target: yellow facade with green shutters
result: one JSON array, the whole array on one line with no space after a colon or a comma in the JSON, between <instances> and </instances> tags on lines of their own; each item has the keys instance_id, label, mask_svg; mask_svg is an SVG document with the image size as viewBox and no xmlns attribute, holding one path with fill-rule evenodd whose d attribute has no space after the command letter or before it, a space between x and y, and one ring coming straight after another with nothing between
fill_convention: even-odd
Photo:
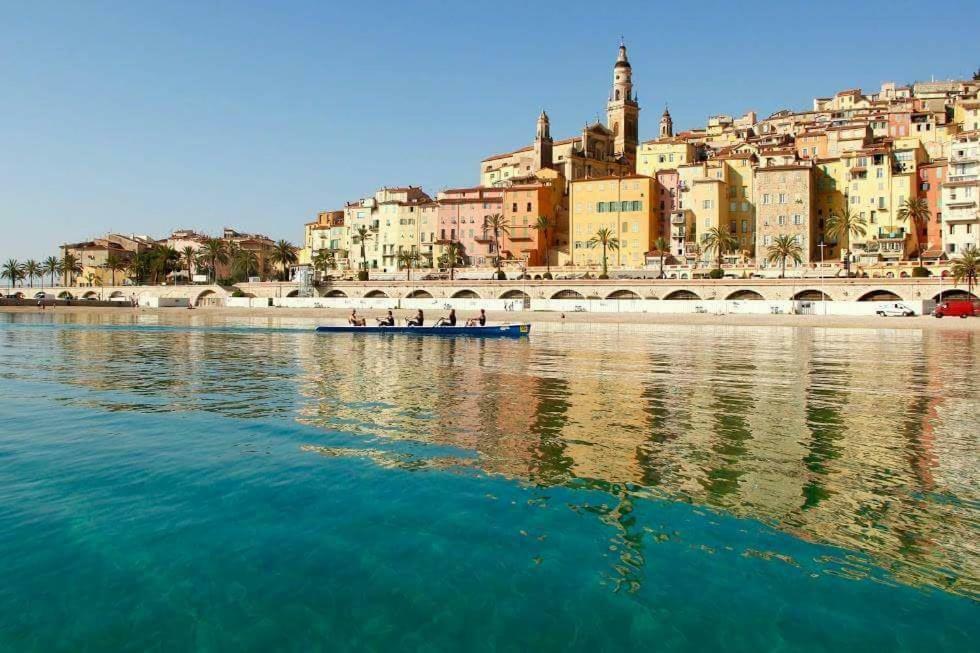
<instances>
[{"instance_id":1,"label":"yellow facade with green shutters","mask_svg":"<svg viewBox=\"0 0 980 653\"><path fill-rule=\"evenodd\" d=\"M620 248L607 250L607 262L610 267L642 267L645 263L645 254L652 250L658 232L654 210L658 200L656 179L642 175L630 175L621 177L608 177L575 181L570 184L570 261L577 266L602 266L602 246L589 246L589 242L602 227L608 229L618 242Z\"/></svg>"}]
</instances>

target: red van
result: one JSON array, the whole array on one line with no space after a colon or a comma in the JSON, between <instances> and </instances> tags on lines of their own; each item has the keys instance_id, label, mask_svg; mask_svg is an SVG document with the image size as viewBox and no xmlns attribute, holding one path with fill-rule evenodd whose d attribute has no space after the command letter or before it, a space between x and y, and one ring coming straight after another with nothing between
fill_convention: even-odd
<instances>
[{"instance_id":1,"label":"red van","mask_svg":"<svg viewBox=\"0 0 980 653\"><path fill-rule=\"evenodd\" d=\"M947 300L938 305L933 312L933 315L938 318L946 316L958 316L962 318L977 316L980 312L975 304L970 300Z\"/></svg>"}]
</instances>

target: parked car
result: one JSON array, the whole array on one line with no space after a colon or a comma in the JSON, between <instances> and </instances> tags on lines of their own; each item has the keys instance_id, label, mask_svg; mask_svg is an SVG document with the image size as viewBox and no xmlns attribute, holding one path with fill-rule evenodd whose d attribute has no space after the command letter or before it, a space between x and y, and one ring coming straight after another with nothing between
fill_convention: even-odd
<instances>
[{"instance_id":1,"label":"parked car","mask_svg":"<svg viewBox=\"0 0 980 653\"><path fill-rule=\"evenodd\" d=\"M52 293L48 293L41 291L34 294L34 300L54 300L58 298Z\"/></svg>"},{"instance_id":2,"label":"parked car","mask_svg":"<svg viewBox=\"0 0 980 653\"><path fill-rule=\"evenodd\" d=\"M877 316L888 317L909 317L915 315L915 311L907 305L900 303L882 305L876 312Z\"/></svg>"},{"instance_id":3,"label":"parked car","mask_svg":"<svg viewBox=\"0 0 980 653\"><path fill-rule=\"evenodd\" d=\"M941 318L947 316L958 316L962 318L980 315L980 310L976 304L970 300L947 300L938 305L933 312L934 317Z\"/></svg>"}]
</instances>

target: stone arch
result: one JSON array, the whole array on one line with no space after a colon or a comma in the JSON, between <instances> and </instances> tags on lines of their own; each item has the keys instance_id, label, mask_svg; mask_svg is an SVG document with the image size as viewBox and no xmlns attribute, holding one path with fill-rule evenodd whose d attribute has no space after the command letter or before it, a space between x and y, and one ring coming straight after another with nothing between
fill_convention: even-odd
<instances>
[{"instance_id":1,"label":"stone arch","mask_svg":"<svg viewBox=\"0 0 980 653\"><path fill-rule=\"evenodd\" d=\"M805 289L807 290L802 290L793 295L792 299L798 301L832 301L831 297L824 292L816 289Z\"/></svg>"},{"instance_id":2,"label":"stone arch","mask_svg":"<svg viewBox=\"0 0 980 653\"><path fill-rule=\"evenodd\" d=\"M671 292L664 297L664 300L687 300L700 301L701 297L692 291L685 289L680 289Z\"/></svg>"},{"instance_id":3,"label":"stone arch","mask_svg":"<svg viewBox=\"0 0 980 653\"><path fill-rule=\"evenodd\" d=\"M298 297L299 295L299 289L295 289L291 291L286 295L287 298Z\"/></svg>"},{"instance_id":4,"label":"stone arch","mask_svg":"<svg viewBox=\"0 0 980 653\"><path fill-rule=\"evenodd\" d=\"M333 298L347 298L348 296L344 291L337 289L333 289L325 293L324 297Z\"/></svg>"},{"instance_id":5,"label":"stone arch","mask_svg":"<svg viewBox=\"0 0 980 653\"><path fill-rule=\"evenodd\" d=\"M726 300L736 300L740 301L751 300L763 300L765 299L761 293L748 289L740 289L729 294L726 298Z\"/></svg>"},{"instance_id":6,"label":"stone arch","mask_svg":"<svg viewBox=\"0 0 980 653\"><path fill-rule=\"evenodd\" d=\"M499 299L516 299L525 300L525 301L529 299L529 295L521 290L512 289L505 292L500 295Z\"/></svg>"},{"instance_id":7,"label":"stone arch","mask_svg":"<svg viewBox=\"0 0 980 653\"><path fill-rule=\"evenodd\" d=\"M364 295L365 298L387 298L388 296L386 293L380 290L371 290Z\"/></svg>"},{"instance_id":8,"label":"stone arch","mask_svg":"<svg viewBox=\"0 0 980 653\"><path fill-rule=\"evenodd\" d=\"M480 299L480 295L474 291L470 289L462 289L452 294L451 298L470 299Z\"/></svg>"},{"instance_id":9,"label":"stone arch","mask_svg":"<svg viewBox=\"0 0 980 653\"><path fill-rule=\"evenodd\" d=\"M417 289L410 292L406 295L406 298L411 299L421 298L428 299L432 298L433 296L430 292L421 289Z\"/></svg>"},{"instance_id":10,"label":"stone arch","mask_svg":"<svg viewBox=\"0 0 980 653\"><path fill-rule=\"evenodd\" d=\"M98 292L93 290L88 291L83 294L82 298L85 299L97 299L98 297Z\"/></svg>"},{"instance_id":11,"label":"stone arch","mask_svg":"<svg viewBox=\"0 0 980 653\"><path fill-rule=\"evenodd\" d=\"M859 297L857 301L877 302L882 301L901 301L902 297L891 291L883 289L877 289L868 292Z\"/></svg>"},{"instance_id":12,"label":"stone arch","mask_svg":"<svg viewBox=\"0 0 980 653\"><path fill-rule=\"evenodd\" d=\"M217 298L216 292L210 289L205 289L197 295L194 299L192 303L193 306L201 306L207 303L208 298L212 297Z\"/></svg>"},{"instance_id":13,"label":"stone arch","mask_svg":"<svg viewBox=\"0 0 980 653\"><path fill-rule=\"evenodd\" d=\"M125 297L124 293L121 291L117 290L112 292L109 297L110 300L116 298L120 298Z\"/></svg>"},{"instance_id":14,"label":"stone arch","mask_svg":"<svg viewBox=\"0 0 980 653\"><path fill-rule=\"evenodd\" d=\"M69 292L67 291L63 291L57 295L58 300L59 299L67 299L69 300L74 298L74 296Z\"/></svg>"},{"instance_id":15,"label":"stone arch","mask_svg":"<svg viewBox=\"0 0 980 653\"><path fill-rule=\"evenodd\" d=\"M625 289L619 289L607 295L606 299L615 300L638 300L642 299L640 295L631 290Z\"/></svg>"},{"instance_id":16,"label":"stone arch","mask_svg":"<svg viewBox=\"0 0 980 653\"><path fill-rule=\"evenodd\" d=\"M953 300L963 300L980 301L977 295L962 289L953 288L949 290L944 290L940 293L936 293L933 299L938 302L941 294L942 301Z\"/></svg>"},{"instance_id":17,"label":"stone arch","mask_svg":"<svg viewBox=\"0 0 980 653\"><path fill-rule=\"evenodd\" d=\"M551 299L586 299L583 295L577 291L570 289L564 289L554 293L551 297Z\"/></svg>"}]
</instances>

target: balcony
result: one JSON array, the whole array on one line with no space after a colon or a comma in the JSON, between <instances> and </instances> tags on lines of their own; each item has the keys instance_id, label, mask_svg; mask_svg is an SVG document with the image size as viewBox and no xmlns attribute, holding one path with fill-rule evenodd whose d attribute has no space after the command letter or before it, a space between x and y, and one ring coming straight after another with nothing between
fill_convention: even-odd
<instances>
[{"instance_id":1,"label":"balcony","mask_svg":"<svg viewBox=\"0 0 980 653\"><path fill-rule=\"evenodd\" d=\"M876 238L880 241L903 241L906 236L906 232L904 228L900 227L889 230L884 228L879 228Z\"/></svg>"},{"instance_id":2,"label":"balcony","mask_svg":"<svg viewBox=\"0 0 980 653\"><path fill-rule=\"evenodd\" d=\"M682 225L686 223L686 219L683 213L674 213L671 217L670 222L674 225Z\"/></svg>"}]
</instances>

